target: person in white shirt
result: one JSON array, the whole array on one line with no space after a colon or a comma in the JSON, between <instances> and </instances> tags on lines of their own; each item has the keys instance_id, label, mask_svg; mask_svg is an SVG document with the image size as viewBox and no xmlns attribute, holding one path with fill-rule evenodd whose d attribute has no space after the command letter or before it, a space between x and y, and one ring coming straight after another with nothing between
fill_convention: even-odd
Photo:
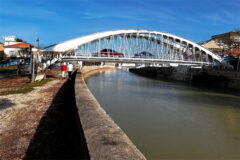
<instances>
[{"instance_id":1,"label":"person in white shirt","mask_svg":"<svg viewBox=\"0 0 240 160\"><path fill-rule=\"evenodd\" d=\"M71 79L73 69L73 65L70 63L69 62L67 67L68 69L68 78Z\"/></svg>"}]
</instances>

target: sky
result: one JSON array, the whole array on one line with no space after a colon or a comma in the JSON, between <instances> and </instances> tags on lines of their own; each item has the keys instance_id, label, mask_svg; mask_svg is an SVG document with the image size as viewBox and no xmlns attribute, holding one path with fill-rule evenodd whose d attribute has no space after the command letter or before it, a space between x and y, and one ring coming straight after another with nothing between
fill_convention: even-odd
<instances>
[{"instance_id":1,"label":"sky","mask_svg":"<svg viewBox=\"0 0 240 160\"><path fill-rule=\"evenodd\" d=\"M0 0L0 41L3 41L2 37L12 35L19 37L28 42L36 45L36 40L38 36L40 40L40 46L44 47L50 45L71 39L98 32L121 29L145 29L166 32L180 36L196 42L204 41L210 39L212 35L228 32L232 30L240 27L240 0Z\"/></svg>"}]
</instances>

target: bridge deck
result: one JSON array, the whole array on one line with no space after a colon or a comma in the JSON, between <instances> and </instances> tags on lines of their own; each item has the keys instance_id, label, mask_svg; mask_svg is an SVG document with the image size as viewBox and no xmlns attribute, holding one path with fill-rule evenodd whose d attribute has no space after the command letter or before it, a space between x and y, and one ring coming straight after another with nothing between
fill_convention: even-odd
<instances>
[{"instance_id":1,"label":"bridge deck","mask_svg":"<svg viewBox=\"0 0 240 160\"><path fill-rule=\"evenodd\" d=\"M60 60L64 62L69 61L80 61L97 62L107 62L124 63L148 63L155 64L153 63L162 64L166 64L173 63L189 65L213 65L213 63L209 62L188 61L178 60L163 59L147 58L124 58L106 57L95 57L79 56L76 56L72 57L64 57Z\"/></svg>"}]
</instances>

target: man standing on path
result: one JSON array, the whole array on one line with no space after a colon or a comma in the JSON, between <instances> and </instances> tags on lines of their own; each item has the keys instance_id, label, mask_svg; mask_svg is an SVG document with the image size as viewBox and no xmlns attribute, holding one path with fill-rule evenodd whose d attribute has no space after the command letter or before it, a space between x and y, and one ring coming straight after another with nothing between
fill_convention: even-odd
<instances>
[{"instance_id":1,"label":"man standing on path","mask_svg":"<svg viewBox=\"0 0 240 160\"><path fill-rule=\"evenodd\" d=\"M62 66L62 79L65 79L66 75L66 71L67 67L65 61Z\"/></svg>"},{"instance_id":2,"label":"man standing on path","mask_svg":"<svg viewBox=\"0 0 240 160\"><path fill-rule=\"evenodd\" d=\"M71 81L71 75L73 70L73 66L69 61L67 68L68 66L68 77Z\"/></svg>"}]
</instances>

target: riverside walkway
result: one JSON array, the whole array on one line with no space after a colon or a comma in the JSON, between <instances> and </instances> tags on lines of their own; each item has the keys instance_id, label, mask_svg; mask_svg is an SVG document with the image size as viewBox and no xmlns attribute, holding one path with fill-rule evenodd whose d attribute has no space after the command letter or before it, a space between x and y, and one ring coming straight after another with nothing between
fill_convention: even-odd
<instances>
[{"instance_id":1,"label":"riverside walkway","mask_svg":"<svg viewBox=\"0 0 240 160\"><path fill-rule=\"evenodd\" d=\"M79 159L84 160L90 159L84 138L81 127L80 121L77 112L75 100L74 86L76 71L73 79L66 81L64 85L61 87L49 108L44 115L41 120L39 124L35 134L32 139L29 146L24 159Z\"/></svg>"},{"instance_id":2,"label":"riverside walkway","mask_svg":"<svg viewBox=\"0 0 240 160\"><path fill-rule=\"evenodd\" d=\"M42 118L37 129L35 134L32 139L25 156L24 159L77 159L86 160L90 159L105 160L121 160L125 159L138 160L146 160L144 156L136 147L127 136L113 120L106 113L98 103L86 86L83 75L75 72L74 77L66 82L58 92L51 105ZM100 68L96 69L92 68L96 71L101 70Z\"/></svg>"}]
</instances>

